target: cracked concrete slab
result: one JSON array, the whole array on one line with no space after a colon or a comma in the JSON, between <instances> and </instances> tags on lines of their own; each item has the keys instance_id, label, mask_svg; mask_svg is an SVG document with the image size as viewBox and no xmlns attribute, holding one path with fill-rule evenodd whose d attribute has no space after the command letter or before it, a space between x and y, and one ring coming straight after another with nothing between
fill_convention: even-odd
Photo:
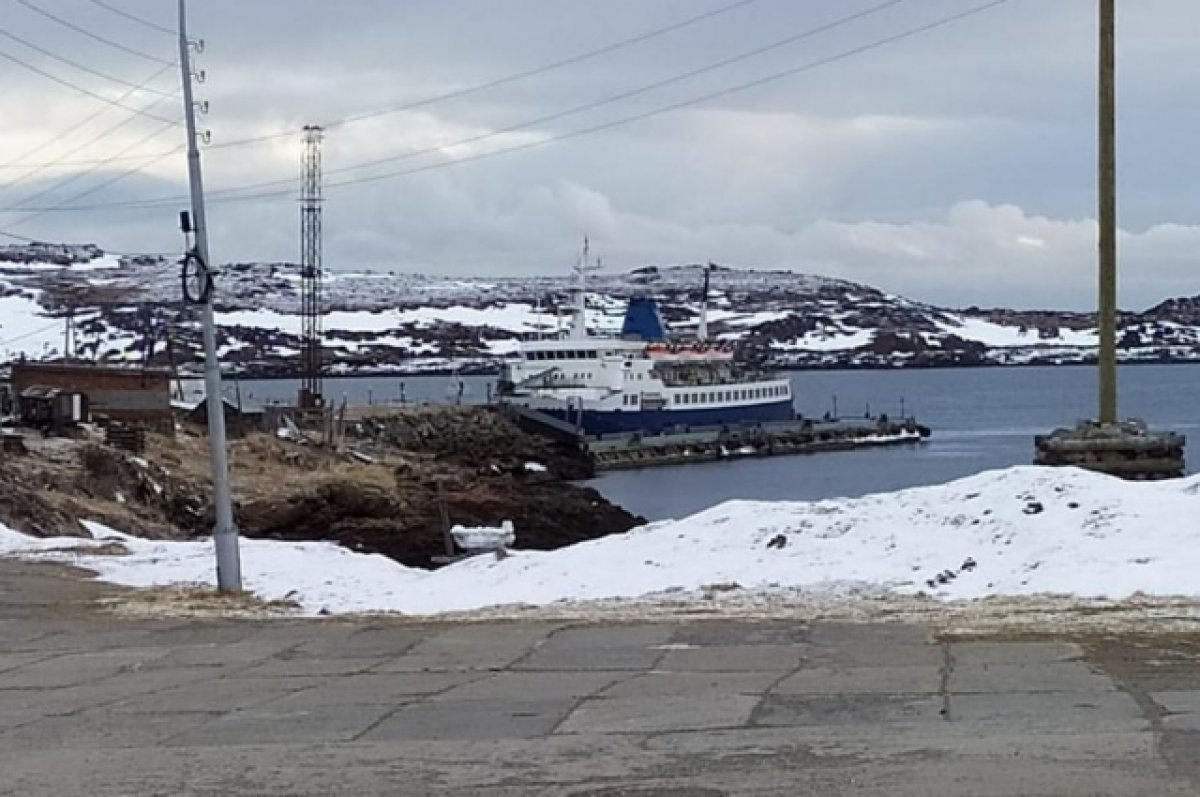
<instances>
[{"instance_id":1,"label":"cracked concrete slab","mask_svg":"<svg viewBox=\"0 0 1200 797\"><path fill-rule=\"evenodd\" d=\"M576 795L580 797L712 797L716 795L1012 795L1131 797L1194 794L1200 788L1199 735L1191 718L1200 715L1200 645L1184 638L941 640L922 627L715 619L633 623L417 622L385 618L322 620L131 619L104 614L87 601L112 589L74 578L65 569L0 562L0 793L28 797L102 797L109 794L235 794Z\"/></svg>"}]
</instances>

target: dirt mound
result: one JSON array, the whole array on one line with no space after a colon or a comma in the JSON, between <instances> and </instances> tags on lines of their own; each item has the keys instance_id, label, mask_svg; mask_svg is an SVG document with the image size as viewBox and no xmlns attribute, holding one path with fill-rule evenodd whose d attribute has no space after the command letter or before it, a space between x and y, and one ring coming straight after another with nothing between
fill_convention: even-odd
<instances>
[{"instance_id":1,"label":"dirt mound","mask_svg":"<svg viewBox=\"0 0 1200 797\"><path fill-rule=\"evenodd\" d=\"M350 432L356 440L385 446L431 458L444 465L451 464L475 468L484 465L502 472L520 472L527 462L535 462L546 467L550 477L571 480L587 479L595 475L590 460L571 449L525 432L491 407L418 406L404 409L385 416L365 418L352 426Z\"/></svg>"},{"instance_id":2,"label":"dirt mound","mask_svg":"<svg viewBox=\"0 0 1200 797\"><path fill-rule=\"evenodd\" d=\"M93 520L136 535L152 538L174 538L204 515L202 497L183 490L161 469L144 459L87 440L30 439L28 455L6 458L0 468L0 521L10 527L37 536L86 535L78 520Z\"/></svg>"},{"instance_id":3,"label":"dirt mound","mask_svg":"<svg viewBox=\"0 0 1200 797\"><path fill-rule=\"evenodd\" d=\"M352 423L346 451L282 440L268 434L250 434L229 444L236 521L245 536L295 540L332 540L358 551L384 554L410 566L429 567L432 557L445 553L443 508L451 524L494 526L511 519L517 530L518 547L550 549L632 528L642 520L605 500L597 492L568 482L591 474L585 456L528 434L492 410L478 407L413 407ZM34 441L29 455L0 461L0 523L41 536L82 533L78 520L94 520L138 536L184 538L210 533L213 525L208 440L197 430L186 430L173 437L149 434L144 457L100 445L95 439Z\"/></svg>"},{"instance_id":4,"label":"dirt mound","mask_svg":"<svg viewBox=\"0 0 1200 797\"><path fill-rule=\"evenodd\" d=\"M293 540L334 540L353 550L386 555L409 566L431 567L432 557L446 553L437 478L399 478L393 488L347 481L326 482L304 492L262 497L239 505L238 516L242 531L246 536ZM458 482L446 477L440 494L444 497L446 514L451 524L496 526L506 519L515 522L518 547L548 550L608 534L624 532L642 520L607 501L594 490L556 481L532 480L509 474L490 474Z\"/></svg>"}]
</instances>

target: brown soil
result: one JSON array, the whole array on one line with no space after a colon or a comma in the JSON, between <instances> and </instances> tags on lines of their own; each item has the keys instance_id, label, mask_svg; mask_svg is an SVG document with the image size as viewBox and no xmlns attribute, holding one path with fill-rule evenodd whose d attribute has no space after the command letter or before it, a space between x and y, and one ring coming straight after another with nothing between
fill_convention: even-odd
<instances>
[{"instance_id":1,"label":"brown soil","mask_svg":"<svg viewBox=\"0 0 1200 797\"><path fill-rule=\"evenodd\" d=\"M626 530L642 521L591 490L568 482L591 474L586 459L526 433L486 408L414 407L349 423L343 452L257 433L232 441L229 448L236 519L246 536L298 540L335 540L355 550L385 554L411 566L431 566L431 557L446 553L439 493L450 524L497 525L504 520L514 521L518 548L550 549ZM200 429L184 429L174 437L148 434L145 456L135 457L87 438L74 440L28 438L30 454L0 459L0 523L41 536L82 533L77 520L96 520L123 531L151 537L182 538L209 534L212 526L208 442ZM527 461L546 466L546 472L527 472Z\"/></svg>"}]
</instances>

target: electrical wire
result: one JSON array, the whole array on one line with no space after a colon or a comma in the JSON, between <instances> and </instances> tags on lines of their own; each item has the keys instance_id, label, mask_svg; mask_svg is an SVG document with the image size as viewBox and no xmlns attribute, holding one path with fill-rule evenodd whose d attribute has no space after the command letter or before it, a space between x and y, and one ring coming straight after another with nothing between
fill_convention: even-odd
<instances>
[{"instance_id":1,"label":"electrical wire","mask_svg":"<svg viewBox=\"0 0 1200 797\"><path fill-rule=\"evenodd\" d=\"M327 130L385 115L407 111L441 102L460 98L483 91L512 83L621 50L752 4L759 0L737 0L737 1L679 21L563 59L482 83L449 92L382 108L363 112L318 124ZM211 144L208 149L221 149L256 144L297 135L301 132L300 127L267 134ZM86 161L78 161L67 165L92 165Z\"/></svg>"},{"instance_id":2,"label":"electrical wire","mask_svg":"<svg viewBox=\"0 0 1200 797\"><path fill-rule=\"evenodd\" d=\"M129 252L121 251L100 247L105 254L115 255L121 257L135 258L148 257L160 258L167 257L178 257L178 252ZM31 237L0 228L0 236L28 244L46 244L47 242L40 239Z\"/></svg>"},{"instance_id":3,"label":"electrical wire","mask_svg":"<svg viewBox=\"0 0 1200 797\"><path fill-rule=\"evenodd\" d=\"M99 78L127 87L137 87L137 85L123 79L100 71L58 54L24 38L16 35L0 27L0 35L17 42L26 47L42 54L52 59ZM157 90L141 87L141 90L153 93L162 93Z\"/></svg>"},{"instance_id":4,"label":"electrical wire","mask_svg":"<svg viewBox=\"0 0 1200 797\"><path fill-rule=\"evenodd\" d=\"M561 111L463 139L347 166L325 170L325 175L341 174L439 152L446 149L480 142L565 118L636 96L753 58L766 53L830 31L882 12L907 0L886 0L871 7L735 55L661 80ZM255 191L279 185L292 185L295 179L291 177L249 184L209 192L208 197L213 202L235 198L244 191ZM177 203L183 200L177 196L162 196L129 203L140 206L152 206L158 203Z\"/></svg>"},{"instance_id":5,"label":"electrical wire","mask_svg":"<svg viewBox=\"0 0 1200 797\"><path fill-rule=\"evenodd\" d=\"M0 212L11 211L31 199L47 195L88 176L95 171L102 168L104 164L98 164L84 171L72 174L57 182L20 201L6 207L0 208ZM60 204L67 204L90 195L104 187L144 170L172 153L165 153L154 158L149 162L136 167L85 191L63 200ZM175 126L175 123L168 123L158 128L142 138L130 144L114 155L114 159L125 154L131 150L139 147ZM24 224L50 211L38 211L21 219L17 224Z\"/></svg>"},{"instance_id":6,"label":"electrical wire","mask_svg":"<svg viewBox=\"0 0 1200 797\"><path fill-rule=\"evenodd\" d=\"M164 122L169 120L164 117L146 113L134 107L127 105L120 101L114 100L70 81L59 77L6 52L0 50L0 57L16 64L47 79L80 93L99 100L107 104L122 108L128 111Z\"/></svg>"},{"instance_id":7,"label":"electrical wire","mask_svg":"<svg viewBox=\"0 0 1200 797\"><path fill-rule=\"evenodd\" d=\"M0 184L0 188L11 189L26 182L74 154L91 146L131 123L139 120L138 116L129 116L121 121L103 130L65 152L56 159L32 170L14 180ZM43 148L79 128L84 123L78 123L39 147ZM142 109L148 111L172 96L160 96ZM99 166L111 163L112 159L108 161L100 160L97 164L82 173L86 175ZM85 122L90 121L106 111L106 106L88 117ZM169 67L163 67L144 82L150 82ZM30 201L32 197L27 197L16 204L23 204ZM137 90L130 89L125 97Z\"/></svg>"},{"instance_id":8,"label":"electrical wire","mask_svg":"<svg viewBox=\"0 0 1200 797\"><path fill-rule=\"evenodd\" d=\"M158 24L113 6L101 0L90 0L93 4L110 12L142 25L148 28L174 36L178 36L178 32L172 29Z\"/></svg>"},{"instance_id":9,"label":"electrical wire","mask_svg":"<svg viewBox=\"0 0 1200 797\"><path fill-rule=\"evenodd\" d=\"M599 132L664 114L737 93L822 67L877 49L933 31L1006 4L1009 0L991 0L986 3L935 20L804 64L678 102L591 126L510 147L484 152L458 159L407 169L328 183L325 188L337 188L379 181L463 164L539 147ZM44 212L116 209L147 209L163 205L166 200L144 200L140 202L96 204L46 208ZM277 190L213 199L213 203L232 202L291 196L292 190ZM171 197L172 204L181 201L176 197Z\"/></svg>"},{"instance_id":10,"label":"electrical wire","mask_svg":"<svg viewBox=\"0 0 1200 797\"><path fill-rule=\"evenodd\" d=\"M161 64L173 65L177 62L161 58L157 56L137 50L107 38L70 21L62 18L36 5L28 0L16 0L16 2L32 11L61 25L118 50Z\"/></svg>"},{"instance_id":11,"label":"electrical wire","mask_svg":"<svg viewBox=\"0 0 1200 797\"><path fill-rule=\"evenodd\" d=\"M907 0L886 0L881 3L866 9L718 61L594 101L578 105L565 110L463 139L342 167L324 170L325 175L340 174L393 162L410 159L452 148L472 144L562 119L637 96L741 62L830 31L882 12ZM213 197L293 182L290 178L259 183L212 192Z\"/></svg>"},{"instance_id":12,"label":"electrical wire","mask_svg":"<svg viewBox=\"0 0 1200 797\"><path fill-rule=\"evenodd\" d=\"M108 111L112 106L105 105L55 136L34 147L9 161L0 164L0 169L11 169L33 168L35 173L40 173L43 169L63 165L64 159L80 149L74 149L53 161L32 166L22 166L18 162L49 147L85 126ZM144 80L143 84L150 83L176 64L169 64L161 68ZM115 101L122 102L138 90L138 87L129 89ZM19 184L32 175L28 174L3 185L10 187Z\"/></svg>"},{"instance_id":13,"label":"electrical wire","mask_svg":"<svg viewBox=\"0 0 1200 797\"><path fill-rule=\"evenodd\" d=\"M548 64L457 90L401 104L355 114L318 124L327 130L381 116L407 111L445 101L456 99L546 73L553 70L602 56L644 42L752 4L758 0L738 0L738 1L665 26ZM211 148L215 149L257 143L295 135L301 131L294 129L280 132L215 144Z\"/></svg>"},{"instance_id":14,"label":"electrical wire","mask_svg":"<svg viewBox=\"0 0 1200 797\"><path fill-rule=\"evenodd\" d=\"M12 344L44 333L62 326L64 319L57 319L52 323L44 327L30 331L16 337L6 340L0 342L0 347L6 347Z\"/></svg>"},{"instance_id":15,"label":"electrical wire","mask_svg":"<svg viewBox=\"0 0 1200 797\"><path fill-rule=\"evenodd\" d=\"M499 150L495 150L455 160L438 163L416 168L329 183L325 188L334 188L378 181L461 164L534 148L606 130L730 95L834 63L941 28L1005 4L1009 0L992 0L986 3L886 37L880 38L851 49L795 67L676 103L589 127ZM274 192L234 197L216 201L237 201L287 195L292 192Z\"/></svg>"}]
</instances>

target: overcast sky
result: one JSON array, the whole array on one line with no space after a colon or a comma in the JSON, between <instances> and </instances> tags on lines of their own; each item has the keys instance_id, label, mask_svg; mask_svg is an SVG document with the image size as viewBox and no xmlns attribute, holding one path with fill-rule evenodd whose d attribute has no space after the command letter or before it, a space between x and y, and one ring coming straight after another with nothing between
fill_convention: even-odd
<instances>
[{"instance_id":1,"label":"overcast sky","mask_svg":"<svg viewBox=\"0 0 1200 797\"><path fill-rule=\"evenodd\" d=\"M586 233L608 269L711 260L741 267L786 268L862 281L915 299L957 305L1085 308L1095 301L1095 0L1013 0L952 24L751 88L589 134L555 139L846 53L982 4L985 0L903 0L853 22L696 76L550 121L537 120L693 71L884 4L884 0L750 0L714 16L603 55L462 96L331 128L326 143L325 264L331 268L395 269L457 275L564 273ZM253 145L210 147L203 152L214 257L220 261L297 259L300 126L405 104L499 80L735 4L726 0L192 0L190 31L207 43L196 64L208 77L197 89L215 145L282 131L295 133ZM175 251L186 180L183 156L95 165L96 160L169 152L184 143L177 97L178 73L168 68L143 91L80 70L0 34L0 52L90 91L163 118L136 117L0 57L0 164L80 163L43 169L0 168L0 208L90 205L167 198L157 208L101 207L71 212L0 212L0 229L51 240L92 241L116 251ZM1199 3L1194 0L1119 0L1121 306L1138 310L1167 296L1200 294L1200 165L1194 142L1200 135ZM172 37L82 0L0 0L0 30L128 84L141 84L164 65L95 40L34 12L32 5L123 46L170 61L177 52ZM169 28L176 24L172 0L104 0L108 4ZM222 190L273 180L286 195L241 202L218 202ZM410 173L343 187L334 182L399 171ZM75 196L141 165L146 168L83 197ZM355 170L355 164L385 158L391 162Z\"/></svg>"}]
</instances>

